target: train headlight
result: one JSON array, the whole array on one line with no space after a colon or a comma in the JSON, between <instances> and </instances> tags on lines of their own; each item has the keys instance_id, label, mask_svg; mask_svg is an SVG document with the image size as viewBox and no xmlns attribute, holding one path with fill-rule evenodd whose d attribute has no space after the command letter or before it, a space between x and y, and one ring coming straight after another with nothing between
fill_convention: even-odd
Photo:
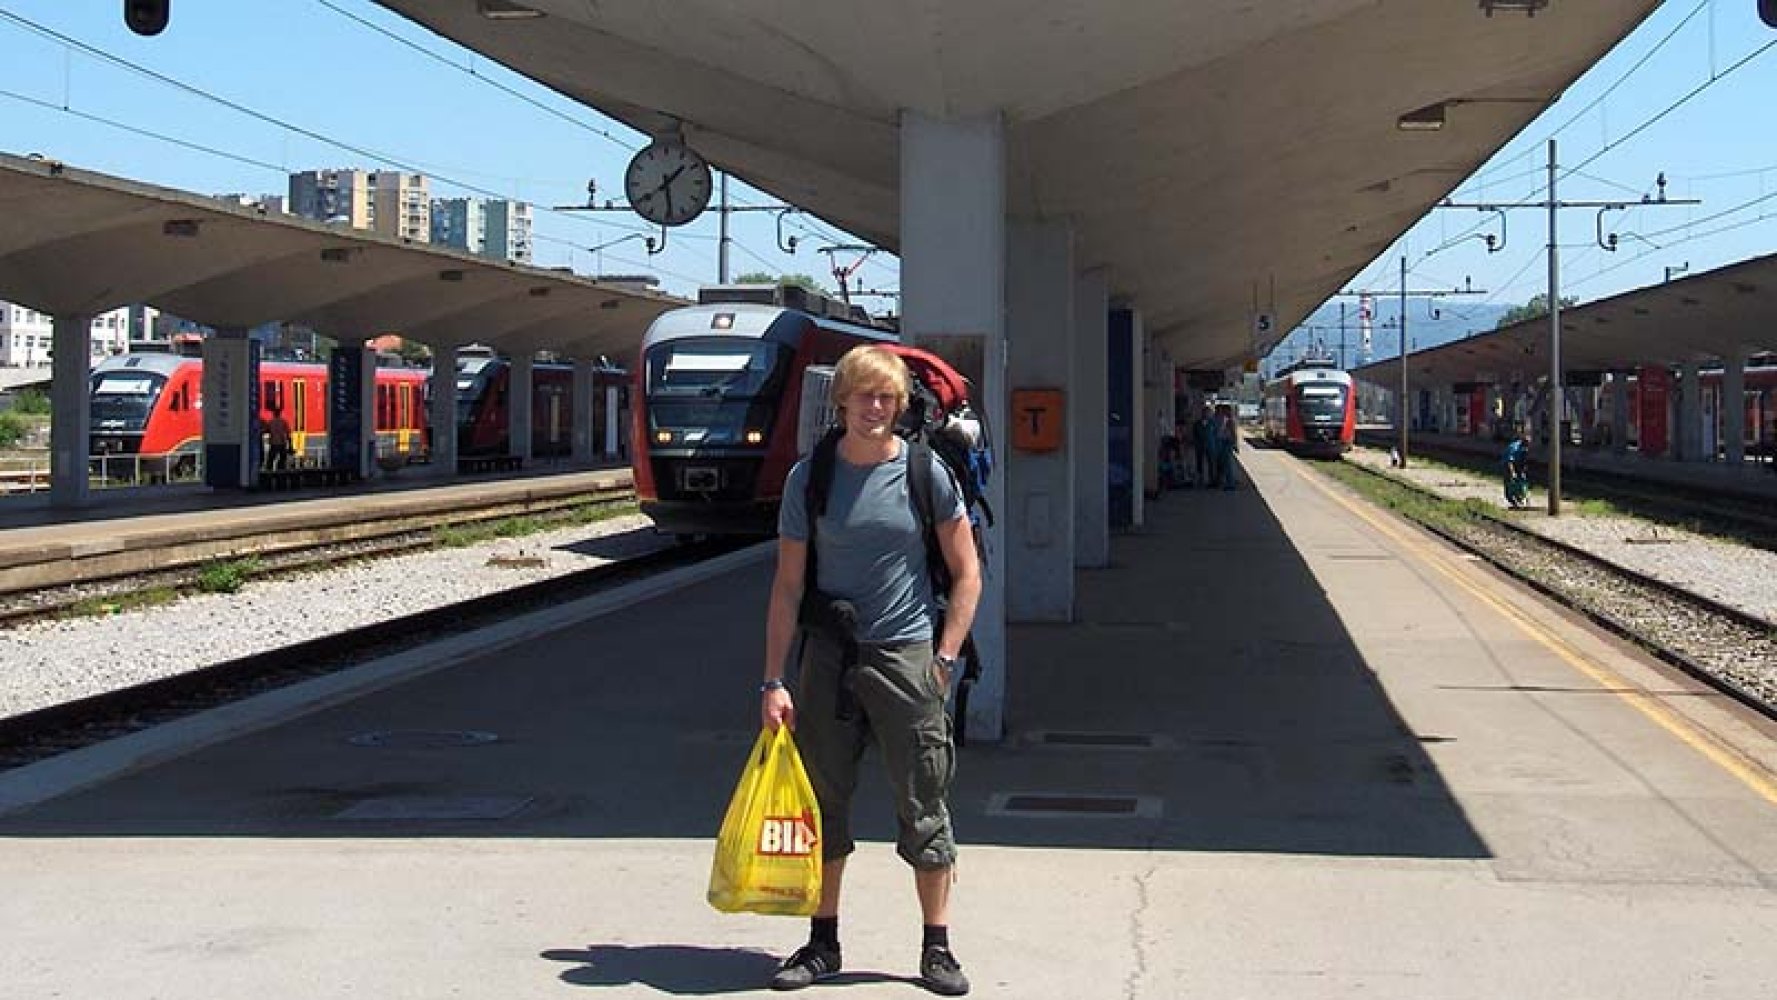
<instances>
[{"instance_id":1,"label":"train headlight","mask_svg":"<svg viewBox=\"0 0 1777 1000\"><path fill-rule=\"evenodd\" d=\"M655 441L659 444L670 444L673 439L673 433L669 430L658 430L655 435Z\"/></svg>"},{"instance_id":2,"label":"train headlight","mask_svg":"<svg viewBox=\"0 0 1777 1000\"><path fill-rule=\"evenodd\" d=\"M750 445L758 445L763 443L764 439L764 435L762 431L758 430L746 430L744 437L745 442Z\"/></svg>"}]
</instances>

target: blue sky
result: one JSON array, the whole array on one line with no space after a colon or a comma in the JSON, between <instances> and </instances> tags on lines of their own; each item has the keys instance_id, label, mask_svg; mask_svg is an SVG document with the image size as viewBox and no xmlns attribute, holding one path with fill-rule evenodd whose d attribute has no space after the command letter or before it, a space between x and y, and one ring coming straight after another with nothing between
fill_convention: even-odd
<instances>
[{"instance_id":1,"label":"blue sky","mask_svg":"<svg viewBox=\"0 0 1777 1000\"><path fill-rule=\"evenodd\" d=\"M553 213L544 207L582 203L589 177L610 197L620 194L622 166L646 138L515 76L362 0L174 0L172 26L159 38L141 39L123 28L119 2L0 0L0 150L53 156L80 167L198 192L283 193L286 172L317 167L392 165L426 172L437 195L513 196L537 204L537 263L581 271L658 273L669 291L685 293L716 276L715 217L672 231L667 251L651 258L634 239L595 254L588 249L648 229L631 215ZM1752 0L1671 0L1461 188L1457 201L1542 198L1544 140L1556 136L1564 169L1560 197L1638 201L1663 170L1670 198L1701 198L1700 206L1633 209L1607 219L1623 237L1615 254L1594 246L1594 212L1566 211L1561 226L1563 293L1588 300L1659 281L1668 265L1697 272L1777 249L1777 135L1767 103L1777 91L1777 33L1757 21ZM1455 285L1470 277L1489 303L1518 304L1544 289L1543 217L1531 211L1512 212L1506 250L1492 255L1465 233L1481 219L1473 210L1434 211L1351 282L1352 287L1395 287L1400 253L1407 253L1415 287ZM827 257L814 248L852 238L804 216L798 254L780 253L769 214L736 215L732 271L806 272L831 286ZM14 19L22 18L185 84L362 150L355 153L256 119L32 31ZM866 262L858 274L866 288L893 289L898 279L894 259L884 253ZM101 118L229 154L198 151L82 118ZM737 182L731 192L738 203L765 204L772 199Z\"/></svg>"}]
</instances>

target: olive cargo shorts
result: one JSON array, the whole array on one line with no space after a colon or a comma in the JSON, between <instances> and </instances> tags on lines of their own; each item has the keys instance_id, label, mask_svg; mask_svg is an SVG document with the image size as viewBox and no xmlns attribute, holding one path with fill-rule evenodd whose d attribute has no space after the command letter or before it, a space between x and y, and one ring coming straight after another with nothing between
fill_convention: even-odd
<instances>
[{"instance_id":1,"label":"olive cargo shorts","mask_svg":"<svg viewBox=\"0 0 1777 1000\"><path fill-rule=\"evenodd\" d=\"M872 735L881 750L894 797L898 824L897 853L917 870L941 869L953 864L957 855L946 801L954 775L955 751L945 704L948 692L933 672L931 642L915 642L890 647L859 645L856 666L842 674L851 696L846 719L839 718L842 646L804 631L796 696L796 740L821 810L822 857L828 861L848 856L856 847L851 835L850 808L862 756Z\"/></svg>"}]
</instances>

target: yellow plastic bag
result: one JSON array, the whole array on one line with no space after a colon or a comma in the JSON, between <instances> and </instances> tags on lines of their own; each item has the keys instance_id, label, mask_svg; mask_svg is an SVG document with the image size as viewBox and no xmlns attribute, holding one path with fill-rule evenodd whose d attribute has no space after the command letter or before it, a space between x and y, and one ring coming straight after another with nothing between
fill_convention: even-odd
<instances>
[{"instance_id":1,"label":"yellow plastic bag","mask_svg":"<svg viewBox=\"0 0 1777 1000\"><path fill-rule=\"evenodd\" d=\"M748 912L776 915L812 915L818 907L821 887L820 824L819 807L788 726L780 726L775 733L762 729L722 822L707 892L708 903L721 912Z\"/></svg>"}]
</instances>

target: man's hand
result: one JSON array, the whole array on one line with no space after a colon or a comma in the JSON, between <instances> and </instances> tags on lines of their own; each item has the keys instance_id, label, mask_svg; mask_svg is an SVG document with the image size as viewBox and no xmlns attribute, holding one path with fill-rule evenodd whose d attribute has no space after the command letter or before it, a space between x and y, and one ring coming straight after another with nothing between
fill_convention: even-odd
<instances>
[{"instance_id":1,"label":"man's hand","mask_svg":"<svg viewBox=\"0 0 1777 1000\"><path fill-rule=\"evenodd\" d=\"M793 732L795 728L795 708L789 691L783 687L764 691L761 698L762 725L766 730L774 732L782 725L788 725Z\"/></svg>"}]
</instances>

